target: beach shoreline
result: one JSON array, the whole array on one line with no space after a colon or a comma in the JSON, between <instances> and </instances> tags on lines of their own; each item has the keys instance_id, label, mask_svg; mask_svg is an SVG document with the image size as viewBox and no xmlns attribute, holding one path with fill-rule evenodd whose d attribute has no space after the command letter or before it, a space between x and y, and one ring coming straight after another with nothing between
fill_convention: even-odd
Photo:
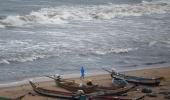
<instances>
[{"instance_id":1,"label":"beach shoreline","mask_svg":"<svg viewBox=\"0 0 170 100\"><path fill-rule=\"evenodd\" d=\"M48 100L53 100L54 98L45 97L38 95L35 93L33 91L31 87L28 83L27 83L18 86L6 87L1 88L0 92L0 96L14 98L20 96L24 94L27 94L24 98L23 100L31 100L29 99L38 100L46 100L48 98L49 98ZM145 69L139 70L129 71L121 72L129 75L139 76L148 77L166 77L170 78L170 67L163 67L161 68L157 68ZM107 73L99 75L86 76L85 80L86 79L92 79L93 81L94 82L99 84L100 85L107 86L111 85L111 78L109 74ZM37 82L36 80L31 80L34 82L39 84L39 86L47 88L54 89L55 85L55 82L53 80L49 79L48 81ZM166 82L161 82L161 85L166 86L163 88L170 89L170 85L168 85L170 81ZM79 77L75 77L69 78L64 77L64 79L76 79L74 80L79 81ZM158 92L160 87L156 87L152 89L157 89L154 91ZM158 99L163 98L162 94L160 97L157 97ZM32 93L36 95L34 96L30 95L29 93ZM150 98L146 100L152 100L152 98ZM28 82L28 80L26 81ZM56 87L55 89L57 89Z\"/></svg>"},{"instance_id":2,"label":"beach shoreline","mask_svg":"<svg viewBox=\"0 0 170 100\"><path fill-rule=\"evenodd\" d=\"M30 80L34 80L36 82L45 82L52 81L52 79L50 79L42 75L43 76L35 77L24 78L18 81L8 82L0 83L0 89L6 88L15 87L27 84L29 84L28 80L29 81ZM159 68L166 68L170 66L170 63L166 63L168 64L162 64L164 65L161 64L151 65L147 67L146 66L132 67L120 69L116 69L117 72L128 72L142 70L152 69ZM97 71L99 72L95 73L92 71L87 71L89 72L84 74L88 77L102 75L108 74L109 73L101 69L100 72L98 69ZM66 74L61 75L62 77L62 78L66 79L70 79L79 78L80 76L79 71L78 73ZM110 68L105 68L108 69L112 69ZM56 74L59 75L61 74Z\"/></svg>"}]
</instances>

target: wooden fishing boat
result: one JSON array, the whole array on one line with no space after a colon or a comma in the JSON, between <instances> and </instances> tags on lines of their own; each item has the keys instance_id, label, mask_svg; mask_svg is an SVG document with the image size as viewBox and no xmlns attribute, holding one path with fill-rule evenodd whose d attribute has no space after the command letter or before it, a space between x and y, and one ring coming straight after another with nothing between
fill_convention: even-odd
<instances>
[{"instance_id":1,"label":"wooden fishing boat","mask_svg":"<svg viewBox=\"0 0 170 100\"><path fill-rule=\"evenodd\" d=\"M79 97L76 93L66 92L59 91L46 89L39 87L36 86L33 82L29 81L30 84L35 92L41 95L52 97L64 99L75 100L79 100Z\"/></svg>"},{"instance_id":2,"label":"wooden fishing boat","mask_svg":"<svg viewBox=\"0 0 170 100\"><path fill-rule=\"evenodd\" d=\"M158 86L160 84L161 78L162 77L158 78L149 78L134 76L126 75L119 73L118 73L114 71L110 71L106 69L103 69L106 71L110 73L112 78L122 78L126 80L128 82L137 84L148 85Z\"/></svg>"},{"instance_id":3,"label":"wooden fishing boat","mask_svg":"<svg viewBox=\"0 0 170 100\"><path fill-rule=\"evenodd\" d=\"M99 86L95 89L100 91L101 90L114 90L125 87L123 86L107 86L109 87L103 86Z\"/></svg>"},{"instance_id":4,"label":"wooden fishing boat","mask_svg":"<svg viewBox=\"0 0 170 100\"><path fill-rule=\"evenodd\" d=\"M84 97L90 100L97 100L93 98L96 98L94 97L99 98L104 98L104 96L113 95L111 96L116 95L120 95L126 93L135 87L135 85L129 85L126 87L114 90L101 90L93 93L85 94L86 95L82 94L78 94L69 92L64 92L60 91L50 90L39 87L37 87L34 83L30 81L30 83L32 87L35 92L41 95L52 97L65 99L74 100L80 100L81 97ZM120 99L116 99L114 100L118 100Z\"/></svg>"},{"instance_id":5,"label":"wooden fishing boat","mask_svg":"<svg viewBox=\"0 0 170 100\"><path fill-rule=\"evenodd\" d=\"M77 92L78 90L82 90L86 93L91 93L95 91L97 90L95 89L99 86L95 85L87 85L79 86L81 85L77 83L73 80L71 81L67 80L63 80L58 77L59 78L55 78L51 76L45 76L55 80L57 86L61 87L65 89L73 92Z\"/></svg>"},{"instance_id":6,"label":"wooden fishing boat","mask_svg":"<svg viewBox=\"0 0 170 100\"><path fill-rule=\"evenodd\" d=\"M103 96L113 95L111 96L116 95L121 95L128 92L137 86L133 84L128 84L126 87L120 88L114 90L100 89L100 91L98 91L91 93L85 95L92 97Z\"/></svg>"},{"instance_id":7,"label":"wooden fishing boat","mask_svg":"<svg viewBox=\"0 0 170 100\"><path fill-rule=\"evenodd\" d=\"M16 98L12 98L4 97L0 97L0 100L22 100L22 98L26 95L21 95L23 96L20 96Z\"/></svg>"},{"instance_id":8,"label":"wooden fishing boat","mask_svg":"<svg viewBox=\"0 0 170 100\"><path fill-rule=\"evenodd\" d=\"M142 95L142 96L131 98L127 97L115 96L98 96L91 99L93 100L139 100L144 99L145 95Z\"/></svg>"}]
</instances>

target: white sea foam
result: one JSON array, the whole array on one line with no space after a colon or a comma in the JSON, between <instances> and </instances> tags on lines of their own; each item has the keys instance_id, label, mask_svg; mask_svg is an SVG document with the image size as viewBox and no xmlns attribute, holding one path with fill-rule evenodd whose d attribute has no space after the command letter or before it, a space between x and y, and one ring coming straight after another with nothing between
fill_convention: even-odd
<instances>
[{"instance_id":1,"label":"white sea foam","mask_svg":"<svg viewBox=\"0 0 170 100\"><path fill-rule=\"evenodd\" d=\"M163 44L168 47L170 46L170 41L168 40L161 40L157 41L153 41L149 42L148 46L150 47L155 45L158 44Z\"/></svg>"},{"instance_id":2,"label":"white sea foam","mask_svg":"<svg viewBox=\"0 0 170 100\"><path fill-rule=\"evenodd\" d=\"M13 57L14 56L12 56L8 58L9 57L3 58L5 59L0 59L0 64L10 64L12 62L21 62L34 61L34 60L43 58L48 57L48 56L41 54L37 55L39 54L34 54L30 55L21 55L23 56L17 55Z\"/></svg>"},{"instance_id":3,"label":"white sea foam","mask_svg":"<svg viewBox=\"0 0 170 100\"><path fill-rule=\"evenodd\" d=\"M159 14L166 13L170 11L170 3L166 1L148 1L150 2L144 1L143 3L139 4L119 4L121 5L115 4L100 5L86 6L82 6L84 5L78 6L62 6L51 8L43 8L38 11L34 11L27 15L23 16L17 15L19 16L8 16L5 18L0 20L0 27L3 28L7 26L18 26L40 24L60 24L67 23L73 20L81 21L88 20L96 20L111 19L116 17L133 16L138 16L154 14Z\"/></svg>"},{"instance_id":4,"label":"white sea foam","mask_svg":"<svg viewBox=\"0 0 170 100\"><path fill-rule=\"evenodd\" d=\"M0 23L0 28L5 28L5 26L1 24Z\"/></svg>"},{"instance_id":5,"label":"white sea foam","mask_svg":"<svg viewBox=\"0 0 170 100\"><path fill-rule=\"evenodd\" d=\"M10 64L10 62L8 60L2 59L0 60L0 64Z\"/></svg>"},{"instance_id":6,"label":"white sea foam","mask_svg":"<svg viewBox=\"0 0 170 100\"><path fill-rule=\"evenodd\" d=\"M136 48L119 48L103 49L54 49L52 46L50 49L49 47L47 51L46 49L48 48L45 49L44 47L45 51L44 50L40 50L38 49L34 51L34 50L29 51L25 50L27 51L18 52L11 54L7 54L3 56L1 56L0 63L1 64L8 64L16 62L24 62L33 61L39 59L46 58L54 56L65 55L69 54L76 55L87 55L91 54L98 55L104 55L112 53L117 53L115 54L124 53L128 53L129 51L133 51L138 49Z\"/></svg>"},{"instance_id":7,"label":"white sea foam","mask_svg":"<svg viewBox=\"0 0 170 100\"><path fill-rule=\"evenodd\" d=\"M0 59L0 64L10 64L12 62L22 62L33 61L37 59L43 58L49 56L45 54L47 53L46 52L42 52L40 51L44 49L44 48L40 46L38 46L34 44L33 45L31 40L12 40L8 41L2 40L0 42L0 52L1 50Z\"/></svg>"},{"instance_id":8,"label":"white sea foam","mask_svg":"<svg viewBox=\"0 0 170 100\"><path fill-rule=\"evenodd\" d=\"M152 41L148 43L150 44L149 45L150 47L155 45L157 42L158 41Z\"/></svg>"},{"instance_id":9,"label":"white sea foam","mask_svg":"<svg viewBox=\"0 0 170 100\"><path fill-rule=\"evenodd\" d=\"M128 53L129 51L133 51L139 49L137 48L113 48L109 49L105 50L107 49L95 50L93 50L92 53L98 55L104 55L112 53L117 53L115 54L124 53Z\"/></svg>"}]
</instances>

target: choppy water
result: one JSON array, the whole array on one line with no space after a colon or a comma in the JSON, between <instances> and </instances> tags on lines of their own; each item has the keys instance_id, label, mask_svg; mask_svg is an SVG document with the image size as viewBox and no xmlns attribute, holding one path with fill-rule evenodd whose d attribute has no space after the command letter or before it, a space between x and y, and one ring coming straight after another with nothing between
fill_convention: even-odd
<instances>
[{"instance_id":1,"label":"choppy water","mask_svg":"<svg viewBox=\"0 0 170 100\"><path fill-rule=\"evenodd\" d=\"M0 83L2 82L17 81L27 77L33 77L58 73L62 74L79 73L80 66L85 66L87 72L100 71L102 67L114 67L120 70L127 69L147 68L151 65L163 65L170 62L170 0L117 0L28 0L0 0Z\"/></svg>"}]
</instances>

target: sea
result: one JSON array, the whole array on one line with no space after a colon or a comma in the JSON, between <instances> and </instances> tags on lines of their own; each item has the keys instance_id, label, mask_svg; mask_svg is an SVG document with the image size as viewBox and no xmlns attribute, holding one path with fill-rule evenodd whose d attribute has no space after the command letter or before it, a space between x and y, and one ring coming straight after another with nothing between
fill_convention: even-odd
<instances>
[{"instance_id":1,"label":"sea","mask_svg":"<svg viewBox=\"0 0 170 100\"><path fill-rule=\"evenodd\" d=\"M53 75L58 74L68 76L75 75L80 76L80 69L83 65L85 71L86 76L90 74L107 73L102 68L112 69L113 68L119 71L143 69L161 67L166 67L170 65L170 0L0 0L0 84L14 83L33 78L43 77L45 75Z\"/></svg>"}]
</instances>

